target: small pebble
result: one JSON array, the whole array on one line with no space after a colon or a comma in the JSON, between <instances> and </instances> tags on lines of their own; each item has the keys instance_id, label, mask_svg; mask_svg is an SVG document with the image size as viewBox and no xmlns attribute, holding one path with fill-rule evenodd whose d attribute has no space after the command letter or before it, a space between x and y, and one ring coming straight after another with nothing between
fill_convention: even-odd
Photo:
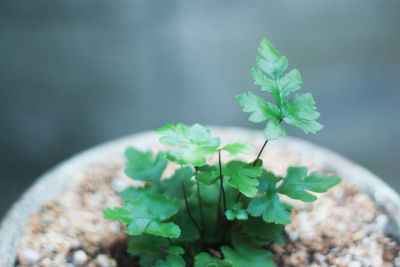
<instances>
[{"instance_id":1,"label":"small pebble","mask_svg":"<svg viewBox=\"0 0 400 267\"><path fill-rule=\"evenodd\" d=\"M73 263L76 265L80 266L86 263L88 258L86 253L82 250L77 250L79 251L75 251L73 255Z\"/></svg>"},{"instance_id":2,"label":"small pebble","mask_svg":"<svg viewBox=\"0 0 400 267\"><path fill-rule=\"evenodd\" d=\"M101 267L115 267L116 265L116 263L114 259L111 259L107 257L107 256L103 254L99 254L96 258L96 263Z\"/></svg>"}]
</instances>

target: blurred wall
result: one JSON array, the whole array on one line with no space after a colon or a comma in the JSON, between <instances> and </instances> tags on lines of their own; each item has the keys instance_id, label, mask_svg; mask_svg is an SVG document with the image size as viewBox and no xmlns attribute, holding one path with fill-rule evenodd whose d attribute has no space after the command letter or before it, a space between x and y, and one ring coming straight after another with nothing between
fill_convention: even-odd
<instances>
[{"instance_id":1,"label":"blurred wall","mask_svg":"<svg viewBox=\"0 0 400 267\"><path fill-rule=\"evenodd\" d=\"M305 136L298 130L288 131L293 135L303 137L338 152L371 169L399 191L400 181L397 173L400 128L400 2L364 0L310 1L157 1L153 0L131 1L82 0L22 1L2 0L0 4L0 164L0 216L39 175L59 162L80 151L110 139L176 122L246 126L261 129L262 125L251 124L236 102L235 95L248 89L257 90L252 84L250 68L255 65L256 48L262 37L267 37L289 60L289 67L300 69L304 82L304 89L313 93L322 116L320 120L326 127L316 136Z\"/></svg>"}]
</instances>

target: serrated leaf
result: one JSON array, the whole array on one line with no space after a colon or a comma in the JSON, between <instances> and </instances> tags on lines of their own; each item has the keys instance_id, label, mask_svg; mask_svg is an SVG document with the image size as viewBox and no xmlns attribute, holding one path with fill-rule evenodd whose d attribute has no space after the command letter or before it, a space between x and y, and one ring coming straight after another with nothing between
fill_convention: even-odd
<instances>
[{"instance_id":1,"label":"serrated leaf","mask_svg":"<svg viewBox=\"0 0 400 267\"><path fill-rule=\"evenodd\" d=\"M247 197L255 197L258 191L257 188L259 182L257 179L261 172L261 166L262 162L260 160L257 165L253 166L253 164L249 164L244 162L235 160L230 162L224 166L223 165L222 172L223 176L227 178L227 181L229 185L237 189Z\"/></svg>"},{"instance_id":2,"label":"serrated leaf","mask_svg":"<svg viewBox=\"0 0 400 267\"><path fill-rule=\"evenodd\" d=\"M303 84L302 77L301 79L300 73L297 69L293 69L280 79L279 82L281 86L280 95L284 100L292 93L301 89L301 84Z\"/></svg>"},{"instance_id":3,"label":"serrated leaf","mask_svg":"<svg viewBox=\"0 0 400 267\"><path fill-rule=\"evenodd\" d=\"M128 240L128 247L127 251L130 255L135 256L139 256L145 253L157 253L162 252L162 247L169 245L169 243L167 239L157 236L150 235L146 234L142 234L142 235L135 236L131 236Z\"/></svg>"},{"instance_id":4,"label":"serrated leaf","mask_svg":"<svg viewBox=\"0 0 400 267\"><path fill-rule=\"evenodd\" d=\"M202 166L206 164L206 157L210 156L217 151L220 142L219 138L211 138L211 132L199 124L194 124L193 126L189 127L182 123L178 123L177 125L169 124L163 127L159 128L156 132L164 136L160 137L160 142L168 146L177 146L181 148L168 151L167 155L170 160L182 165L187 164L191 164L194 166Z\"/></svg>"},{"instance_id":5,"label":"serrated leaf","mask_svg":"<svg viewBox=\"0 0 400 267\"><path fill-rule=\"evenodd\" d=\"M267 123L265 128L264 129L264 138L267 140L272 140L276 139L280 137L284 137L286 136L286 132L284 128L280 125L280 121L279 121L275 118L271 118Z\"/></svg>"},{"instance_id":6,"label":"serrated leaf","mask_svg":"<svg viewBox=\"0 0 400 267\"><path fill-rule=\"evenodd\" d=\"M168 255L165 260L158 260L155 266L156 267L186 267L185 262L181 256L177 255L171 255L173 254L169 255Z\"/></svg>"},{"instance_id":7,"label":"serrated leaf","mask_svg":"<svg viewBox=\"0 0 400 267\"><path fill-rule=\"evenodd\" d=\"M221 250L225 258L231 262L233 267L254 266L272 267L276 267L276 265L270 258L272 254L270 251L263 249L258 246L248 238L242 236L234 235L232 239L233 248L226 246L221 247Z\"/></svg>"},{"instance_id":8,"label":"serrated leaf","mask_svg":"<svg viewBox=\"0 0 400 267\"><path fill-rule=\"evenodd\" d=\"M243 112L250 113L249 121L257 123L262 122L270 118L275 118L279 120L280 119L279 114L279 110L273 103L267 102L250 91L249 90L248 94L244 93L236 96L237 100L242 108L243 108Z\"/></svg>"},{"instance_id":9,"label":"serrated leaf","mask_svg":"<svg viewBox=\"0 0 400 267\"><path fill-rule=\"evenodd\" d=\"M279 77L285 72L288 66L287 60L285 56L281 56L280 54L268 40L264 38L261 42L258 50L260 57L257 57L257 66L266 73L270 76L274 78Z\"/></svg>"},{"instance_id":10,"label":"serrated leaf","mask_svg":"<svg viewBox=\"0 0 400 267\"><path fill-rule=\"evenodd\" d=\"M337 177L324 175L320 176L316 171L307 176L308 169L304 167L288 167L287 175L282 184L279 186L278 191L279 193L284 194L293 199L297 199L306 202L311 202L317 200L316 196L308 192L309 191L319 193L327 192L328 189L340 183L341 179Z\"/></svg>"},{"instance_id":11,"label":"serrated leaf","mask_svg":"<svg viewBox=\"0 0 400 267\"><path fill-rule=\"evenodd\" d=\"M271 140L286 136L286 131L280 124L282 121L299 128L307 134L311 133L315 134L317 131L321 130L323 126L315 120L320 116L316 110L315 103L310 94L297 94L291 99L288 97L293 93L301 89L302 80L299 71L294 69L283 75L287 68L288 64L286 57L281 55L273 46L269 41L263 38L258 49L260 55L257 59L257 65L259 69L253 68L252 73L255 85L260 86L262 91L266 91L272 94L276 102L276 106L251 93L238 95L237 100L242 107L244 112L250 112L249 121L257 123L268 120L264 132L264 136L266 140Z\"/></svg>"},{"instance_id":12,"label":"serrated leaf","mask_svg":"<svg viewBox=\"0 0 400 267\"><path fill-rule=\"evenodd\" d=\"M280 201L279 197L277 193L270 193L265 196L252 199L248 206L247 210L249 214L256 217L262 215L263 220L270 223L283 224L291 224L290 216L290 212L286 208Z\"/></svg>"},{"instance_id":13,"label":"serrated leaf","mask_svg":"<svg viewBox=\"0 0 400 267\"><path fill-rule=\"evenodd\" d=\"M228 260L224 259L218 259L214 257L212 257L209 253L203 252L200 253L195 256L195 258L194 267L232 267L232 265Z\"/></svg>"},{"instance_id":14,"label":"serrated leaf","mask_svg":"<svg viewBox=\"0 0 400 267\"><path fill-rule=\"evenodd\" d=\"M236 143L230 144L224 146L223 149L224 150L229 152L230 156L234 156L240 153L243 154L251 154L255 151L255 147L249 143L237 142Z\"/></svg>"},{"instance_id":15,"label":"serrated leaf","mask_svg":"<svg viewBox=\"0 0 400 267\"><path fill-rule=\"evenodd\" d=\"M167 164L167 160L164 152L159 152L153 161L153 155L151 151L145 151L147 152L140 151L132 147L128 147L125 152L125 156L127 160L126 165L125 172L127 176L136 180L140 180L144 181L155 182L159 181L163 172L165 169Z\"/></svg>"},{"instance_id":16,"label":"serrated leaf","mask_svg":"<svg viewBox=\"0 0 400 267\"><path fill-rule=\"evenodd\" d=\"M289 101L285 106L285 108L287 115L282 119L287 123L294 126L299 128L306 134L310 133L314 134L323 128L322 124L318 123L316 120L320 115L316 110L315 103L311 94L308 93L304 94L299 94L295 95L293 99L289 100Z\"/></svg>"},{"instance_id":17,"label":"serrated leaf","mask_svg":"<svg viewBox=\"0 0 400 267\"><path fill-rule=\"evenodd\" d=\"M258 217L251 217L246 221L244 222L243 229L244 232L250 235L257 240L262 240L263 242L267 241L268 242L277 242L283 245L285 241L281 234L284 229L284 225L280 224L269 223L265 222L262 218Z\"/></svg>"},{"instance_id":18,"label":"serrated leaf","mask_svg":"<svg viewBox=\"0 0 400 267\"><path fill-rule=\"evenodd\" d=\"M174 200L167 199L166 196L147 193L143 193L140 197L135 200L129 200L125 201L125 207L117 207L113 209L107 209L103 211L104 216L113 220L119 220L127 224L126 232L131 235L138 235L145 233L165 237L176 238L180 236L180 230L179 226L171 222L161 222L168 219L178 212L179 206Z\"/></svg>"},{"instance_id":19,"label":"serrated leaf","mask_svg":"<svg viewBox=\"0 0 400 267\"><path fill-rule=\"evenodd\" d=\"M266 91L272 94L276 99L279 98L280 94L279 89L275 81L272 80L264 76L261 70L254 68L252 68L252 75L254 80L254 84L260 87L262 91Z\"/></svg>"},{"instance_id":20,"label":"serrated leaf","mask_svg":"<svg viewBox=\"0 0 400 267\"><path fill-rule=\"evenodd\" d=\"M184 254L184 249L182 247L174 245L173 245L169 247L167 251L167 253L171 254L176 255Z\"/></svg>"}]
</instances>

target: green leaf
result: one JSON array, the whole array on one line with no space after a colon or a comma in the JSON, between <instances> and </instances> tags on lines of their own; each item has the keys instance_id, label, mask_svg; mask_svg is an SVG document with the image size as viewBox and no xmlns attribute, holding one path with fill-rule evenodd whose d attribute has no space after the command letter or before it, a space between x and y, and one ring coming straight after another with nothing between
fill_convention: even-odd
<instances>
[{"instance_id":1,"label":"green leaf","mask_svg":"<svg viewBox=\"0 0 400 267\"><path fill-rule=\"evenodd\" d=\"M260 160L256 166L240 161L234 160L236 161L231 161L222 168L222 174L227 177L227 181L229 185L236 188L247 197L255 197L258 191L257 188L259 182L257 179L261 172L261 166L262 162Z\"/></svg>"},{"instance_id":2,"label":"green leaf","mask_svg":"<svg viewBox=\"0 0 400 267\"><path fill-rule=\"evenodd\" d=\"M281 56L280 54L268 40L263 38L258 49L258 51L261 57L257 57L257 66L271 77L276 78L281 76L286 70L288 66L287 60L285 56Z\"/></svg>"},{"instance_id":3,"label":"green leaf","mask_svg":"<svg viewBox=\"0 0 400 267\"><path fill-rule=\"evenodd\" d=\"M164 179L160 182L159 186L159 190L162 194L171 198L183 199L184 198L183 194L181 176L182 174L180 169L177 169L172 177ZM190 188L194 183L192 179L193 175L193 170L189 167L184 167L184 180L185 186L186 188Z\"/></svg>"},{"instance_id":4,"label":"green leaf","mask_svg":"<svg viewBox=\"0 0 400 267\"><path fill-rule=\"evenodd\" d=\"M250 113L249 121L257 123L262 122L270 118L275 118L280 119L279 109L273 104L269 102L267 102L250 91L249 91L247 95L244 93L236 96L237 100L243 108L243 112Z\"/></svg>"},{"instance_id":5,"label":"green leaf","mask_svg":"<svg viewBox=\"0 0 400 267\"><path fill-rule=\"evenodd\" d=\"M260 192L267 193L272 193L276 192L276 186L278 182L282 180L282 177L277 176L276 177L274 173L270 172L267 171L263 169L260 176L258 177L259 183L259 184L258 188Z\"/></svg>"},{"instance_id":6,"label":"green leaf","mask_svg":"<svg viewBox=\"0 0 400 267\"><path fill-rule=\"evenodd\" d=\"M232 239L233 248L226 246L221 247L221 250L227 260L231 261L233 267L254 266L272 267L276 267L276 265L270 258L272 254L271 252L261 248L258 246L248 238L242 236L234 235Z\"/></svg>"},{"instance_id":7,"label":"green leaf","mask_svg":"<svg viewBox=\"0 0 400 267\"><path fill-rule=\"evenodd\" d=\"M263 220L270 223L283 224L291 224L290 216L290 212L286 209L285 205L280 202L279 197L277 193L270 193L263 197L254 198L249 204L247 209L249 213L253 216L262 216Z\"/></svg>"},{"instance_id":8,"label":"green leaf","mask_svg":"<svg viewBox=\"0 0 400 267\"><path fill-rule=\"evenodd\" d=\"M120 193L121 198L125 201L128 200L135 200L139 198L143 193L148 192L150 187L134 187L130 186L122 191Z\"/></svg>"},{"instance_id":9,"label":"green leaf","mask_svg":"<svg viewBox=\"0 0 400 267\"><path fill-rule=\"evenodd\" d=\"M218 259L214 257L212 257L209 253L203 252L200 253L195 256L195 258L194 267L232 267L232 265L228 260L224 259Z\"/></svg>"},{"instance_id":10,"label":"green leaf","mask_svg":"<svg viewBox=\"0 0 400 267\"><path fill-rule=\"evenodd\" d=\"M290 217L290 211L288 211L285 205L281 202L277 193L276 185L283 178L275 176L272 172L268 172L263 170L261 174L258 178L259 182L258 190L262 193L266 193L266 195L252 199L248 206L247 210L251 216L261 216L265 222L280 224L288 224L291 222Z\"/></svg>"},{"instance_id":11,"label":"green leaf","mask_svg":"<svg viewBox=\"0 0 400 267\"><path fill-rule=\"evenodd\" d=\"M184 254L184 249L182 247L173 245L172 247L171 245L167 251L169 254L177 255Z\"/></svg>"},{"instance_id":12,"label":"green leaf","mask_svg":"<svg viewBox=\"0 0 400 267\"><path fill-rule=\"evenodd\" d=\"M161 248L165 246L169 245L169 243L167 239L157 236L150 235L146 234L142 234L142 235L135 236L131 236L128 240L128 247L127 251L130 255L135 256L139 256L145 253L158 253L163 251Z\"/></svg>"},{"instance_id":13,"label":"green leaf","mask_svg":"<svg viewBox=\"0 0 400 267\"><path fill-rule=\"evenodd\" d=\"M275 81L272 80L268 78L263 75L261 70L254 68L252 68L252 75L254 80L254 84L260 87L262 91L266 91L270 93L277 99L281 96L280 95L279 89Z\"/></svg>"},{"instance_id":14,"label":"green leaf","mask_svg":"<svg viewBox=\"0 0 400 267\"><path fill-rule=\"evenodd\" d=\"M279 80L279 84L281 85L280 96L285 100L292 93L301 89L301 84L303 84L303 82L301 78L300 73L297 69L292 69L294 70L289 71L286 75Z\"/></svg>"},{"instance_id":15,"label":"green leaf","mask_svg":"<svg viewBox=\"0 0 400 267\"><path fill-rule=\"evenodd\" d=\"M136 180L140 180L152 182L156 182L160 180L162 174L165 169L167 164L167 160L163 152L158 153L153 161L153 156L151 151L144 152L137 150L132 147L126 148L125 155L127 160L126 165L125 171L126 175Z\"/></svg>"},{"instance_id":16,"label":"green leaf","mask_svg":"<svg viewBox=\"0 0 400 267\"><path fill-rule=\"evenodd\" d=\"M168 219L178 212L179 207L176 201L168 199L165 196L147 193L145 193L135 200L129 200L125 201L125 208L118 207L111 209L107 209L103 211L104 216L113 220L119 220L127 224L126 232L131 235L139 235L143 233L164 237L176 238L180 236L180 230L179 226L171 222L161 222Z\"/></svg>"},{"instance_id":17,"label":"green leaf","mask_svg":"<svg viewBox=\"0 0 400 267\"><path fill-rule=\"evenodd\" d=\"M321 130L323 126L315 120L320 116L316 110L315 103L311 94L295 94L293 98L289 99L291 94L301 89L302 81L299 71L295 69L289 71L284 75L288 65L287 59L278 52L269 41L263 38L258 49L260 55L257 59L257 63L258 69L252 68L252 74L255 85L260 86L262 91L266 91L272 94L276 102L276 106L255 95L249 91L249 95L243 94L237 96L238 103L243 107L243 111L251 113L249 120L256 123L262 122L268 120L264 130L264 136L266 140L271 140L286 136L286 131L281 125L282 121L299 128L307 134L311 133L315 134L317 131Z\"/></svg>"},{"instance_id":18,"label":"green leaf","mask_svg":"<svg viewBox=\"0 0 400 267\"><path fill-rule=\"evenodd\" d=\"M139 257L139 266L154 266L159 259L165 257L165 253L159 253L155 254L141 254Z\"/></svg>"},{"instance_id":19,"label":"green leaf","mask_svg":"<svg viewBox=\"0 0 400 267\"><path fill-rule=\"evenodd\" d=\"M198 168L198 172L196 173L195 174L196 180L204 184L209 185L213 184L219 179L220 175L219 167L215 166L205 165L203 166Z\"/></svg>"},{"instance_id":20,"label":"green leaf","mask_svg":"<svg viewBox=\"0 0 400 267\"><path fill-rule=\"evenodd\" d=\"M269 223L265 222L262 218L258 217L251 217L246 221L244 222L243 229L244 232L250 235L257 240L261 240L265 242L277 242L283 244L285 243L285 241L281 234L284 229L284 225L280 224Z\"/></svg>"},{"instance_id":21,"label":"green leaf","mask_svg":"<svg viewBox=\"0 0 400 267\"><path fill-rule=\"evenodd\" d=\"M189 128L189 127L182 123L178 123L177 125L169 124L155 131L163 136L160 138L160 142L168 146L176 146L180 147L179 149L171 150L167 153L169 159L181 165L187 164L191 164L194 166L202 166L206 164L206 158L216 152L220 144L220 138L211 138L211 132L199 124L195 124Z\"/></svg>"},{"instance_id":22,"label":"green leaf","mask_svg":"<svg viewBox=\"0 0 400 267\"><path fill-rule=\"evenodd\" d=\"M191 220L186 211L184 212L180 212L174 216L174 223L175 223L180 226L179 227L181 231L181 235L179 236L177 240L180 241L192 241L196 240L200 238L199 232L198 231Z\"/></svg>"},{"instance_id":23,"label":"green leaf","mask_svg":"<svg viewBox=\"0 0 400 267\"><path fill-rule=\"evenodd\" d=\"M254 153L255 149L256 148L252 145L248 143L239 142L235 142L237 143L225 145L223 148L223 150L225 150L229 152L230 156L234 156L240 153L245 154L250 154Z\"/></svg>"},{"instance_id":24,"label":"green leaf","mask_svg":"<svg viewBox=\"0 0 400 267\"><path fill-rule=\"evenodd\" d=\"M323 125L317 122L316 119L321 115L316 111L315 102L311 94L307 93L305 94L299 94L295 95L293 99L289 100L289 101L285 106L285 108L287 115L282 119L287 123L294 126L299 128L306 134L311 133L315 134L315 133L323 128Z\"/></svg>"},{"instance_id":25,"label":"green leaf","mask_svg":"<svg viewBox=\"0 0 400 267\"><path fill-rule=\"evenodd\" d=\"M230 208L232 209L227 210L225 213L226 218L231 221L236 219L239 220L246 220L248 219L248 215L246 210L245 209L241 209L242 205L242 203L241 202L237 202Z\"/></svg>"},{"instance_id":26,"label":"green leaf","mask_svg":"<svg viewBox=\"0 0 400 267\"><path fill-rule=\"evenodd\" d=\"M168 255L165 260L158 260L155 266L156 267L186 267L185 262L181 256L177 255L171 255L173 254L169 255Z\"/></svg>"},{"instance_id":27,"label":"green leaf","mask_svg":"<svg viewBox=\"0 0 400 267\"><path fill-rule=\"evenodd\" d=\"M279 193L284 194L293 199L297 199L306 202L311 202L317 200L316 196L306 191L318 193L322 193L327 192L328 189L340 183L341 179L337 177L324 175L320 176L317 172L313 172L309 175L307 175L307 168L303 167L288 167L287 175L282 184L279 186L278 191Z\"/></svg>"}]
</instances>

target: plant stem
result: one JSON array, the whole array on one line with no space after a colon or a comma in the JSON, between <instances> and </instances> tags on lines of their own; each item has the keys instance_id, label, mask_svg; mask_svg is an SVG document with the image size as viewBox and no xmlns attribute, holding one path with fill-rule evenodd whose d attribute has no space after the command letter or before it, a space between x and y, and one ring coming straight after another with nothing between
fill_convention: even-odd
<instances>
[{"instance_id":1,"label":"plant stem","mask_svg":"<svg viewBox=\"0 0 400 267\"><path fill-rule=\"evenodd\" d=\"M221 215L221 211L220 207L221 203L221 187L220 187L218 200L217 209L217 223L215 229L215 236L218 236L218 232L220 223Z\"/></svg>"},{"instance_id":2,"label":"plant stem","mask_svg":"<svg viewBox=\"0 0 400 267\"><path fill-rule=\"evenodd\" d=\"M224 209L224 211L225 213L227 209L226 204L226 200L225 191L223 185L223 180L221 159L221 152L219 149L218 153L219 161L220 177L220 190L222 191L223 199Z\"/></svg>"},{"instance_id":3,"label":"plant stem","mask_svg":"<svg viewBox=\"0 0 400 267\"><path fill-rule=\"evenodd\" d=\"M260 151L259 151L258 155L256 159L253 163L253 166L255 166L263 151L269 140L266 140L263 145Z\"/></svg>"},{"instance_id":4,"label":"plant stem","mask_svg":"<svg viewBox=\"0 0 400 267\"><path fill-rule=\"evenodd\" d=\"M201 230L198 224L192 215L188 204L186 191L184 181L184 172L182 164L181 166L181 175L182 179L181 179L183 194L184 194L184 198L187 211L188 214L198 231L200 235L202 242L203 240L203 235Z\"/></svg>"},{"instance_id":5,"label":"plant stem","mask_svg":"<svg viewBox=\"0 0 400 267\"><path fill-rule=\"evenodd\" d=\"M202 205L202 201L200 189L200 185L198 181L196 180L197 189L197 193L199 204L200 214L200 218L202 229L205 229L204 214ZM198 169L198 167L195 167L195 172L197 175Z\"/></svg>"}]
</instances>

